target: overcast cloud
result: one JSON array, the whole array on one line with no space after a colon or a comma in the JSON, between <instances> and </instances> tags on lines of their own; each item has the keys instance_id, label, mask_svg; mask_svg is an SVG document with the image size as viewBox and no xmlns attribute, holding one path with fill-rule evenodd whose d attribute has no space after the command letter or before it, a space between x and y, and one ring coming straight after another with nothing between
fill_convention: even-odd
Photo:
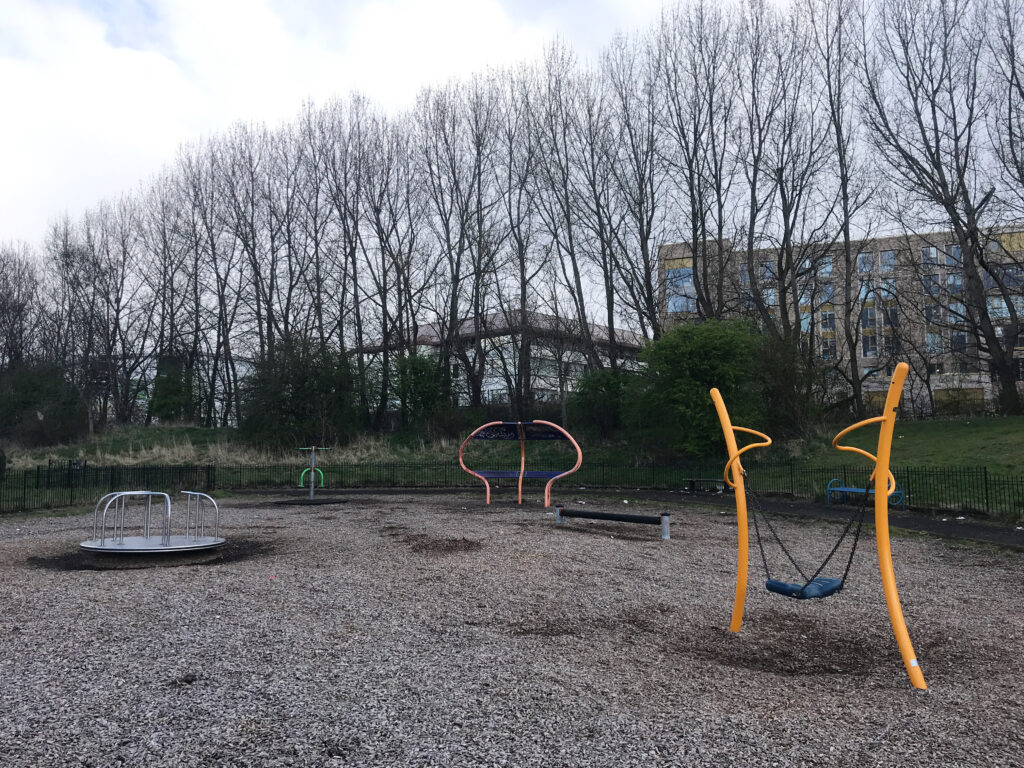
<instances>
[{"instance_id":1,"label":"overcast cloud","mask_svg":"<svg viewBox=\"0 0 1024 768\"><path fill-rule=\"evenodd\" d=\"M49 222L66 211L74 217L98 201L132 189L172 159L178 144L222 130L237 120L262 120L273 125L293 117L304 100L322 101L357 90L391 111L411 105L420 87L497 65L536 58L547 43L560 35L585 59L592 59L617 30L630 31L646 26L659 12L661 0L326 0L0 0L0 241L22 240L40 246Z\"/></svg>"}]
</instances>

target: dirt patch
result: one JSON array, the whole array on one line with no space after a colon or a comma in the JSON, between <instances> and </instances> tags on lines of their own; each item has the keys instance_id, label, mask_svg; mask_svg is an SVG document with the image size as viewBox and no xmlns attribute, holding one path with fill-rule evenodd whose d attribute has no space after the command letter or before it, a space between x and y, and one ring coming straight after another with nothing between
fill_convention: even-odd
<instances>
[{"instance_id":1,"label":"dirt patch","mask_svg":"<svg viewBox=\"0 0 1024 768\"><path fill-rule=\"evenodd\" d=\"M636 632L648 634L663 634L668 631L665 619L674 611L666 606L655 605L650 607L626 609L614 615L606 616L593 616L560 614L533 616L523 621L516 622L510 625L510 633L515 636L555 637L568 635L581 637L592 636L597 633Z\"/></svg>"},{"instance_id":2,"label":"dirt patch","mask_svg":"<svg viewBox=\"0 0 1024 768\"><path fill-rule=\"evenodd\" d=\"M728 667L791 676L841 675L866 676L877 670L880 653L890 650L877 648L875 637L861 636L854 627L825 624L801 618L776 616L755 626L744 627L740 634L729 632L727 627L712 625L702 626L676 636L665 645L665 650Z\"/></svg>"},{"instance_id":3,"label":"dirt patch","mask_svg":"<svg viewBox=\"0 0 1024 768\"><path fill-rule=\"evenodd\" d=\"M69 552L62 552L47 556L34 556L26 558L27 565L32 568L54 571L89 571L128 570L148 568L222 564L246 560L272 551L273 547L265 542L243 539L231 539L219 548L196 552L170 553L166 555L138 554L107 554L90 552L79 549Z\"/></svg>"},{"instance_id":4,"label":"dirt patch","mask_svg":"<svg viewBox=\"0 0 1024 768\"><path fill-rule=\"evenodd\" d=\"M464 538L437 538L424 534L413 534L402 539L409 544L412 551L423 554L438 555L445 555L478 551L483 546L480 542Z\"/></svg>"},{"instance_id":5,"label":"dirt patch","mask_svg":"<svg viewBox=\"0 0 1024 768\"><path fill-rule=\"evenodd\" d=\"M275 501L274 504L282 506L310 506L333 505L347 504L351 500L328 497L311 499L307 498L295 499L287 499Z\"/></svg>"},{"instance_id":6,"label":"dirt patch","mask_svg":"<svg viewBox=\"0 0 1024 768\"><path fill-rule=\"evenodd\" d=\"M484 546L478 541L460 537L437 537L424 533L410 533L406 526L394 524L387 524L380 527L381 534L393 538L408 545L413 552L430 555L446 555L478 551Z\"/></svg>"}]
</instances>

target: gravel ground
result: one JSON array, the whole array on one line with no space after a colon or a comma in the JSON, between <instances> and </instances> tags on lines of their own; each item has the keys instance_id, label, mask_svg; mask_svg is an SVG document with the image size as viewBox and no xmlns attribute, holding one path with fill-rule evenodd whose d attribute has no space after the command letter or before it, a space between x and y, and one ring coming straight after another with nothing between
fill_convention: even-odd
<instances>
[{"instance_id":1,"label":"gravel ground","mask_svg":"<svg viewBox=\"0 0 1024 768\"><path fill-rule=\"evenodd\" d=\"M230 540L219 561L201 565L99 570L76 549L90 525L87 517L0 519L0 766L993 766L1024 765L1024 595L1020 553L911 536L894 540L897 579L912 639L931 691L910 688L889 624L871 539L866 539L844 593L823 601L791 601L759 589L760 574L753 571L743 632L728 634L735 561L735 517L717 509L587 498L589 508L673 513L673 541L658 540L656 527L572 520L559 529L535 499L519 510L502 500L486 509L477 495L347 497L336 504L301 508L248 499L224 502L224 533ZM827 552L836 525L787 520L780 529L808 561Z\"/></svg>"}]
</instances>

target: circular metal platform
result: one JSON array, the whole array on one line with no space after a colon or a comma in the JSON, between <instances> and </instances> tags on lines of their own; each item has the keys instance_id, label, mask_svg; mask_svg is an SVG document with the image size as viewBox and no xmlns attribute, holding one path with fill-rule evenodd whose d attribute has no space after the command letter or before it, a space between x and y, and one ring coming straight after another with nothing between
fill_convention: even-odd
<instances>
[{"instance_id":1,"label":"circular metal platform","mask_svg":"<svg viewBox=\"0 0 1024 768\"><path fill-rule=\"evenodd\" d=\"M164 536L125 536L120 542L110 538L105 540L93 539L81 542L80 548L92 552L120 554L154 554L192 552L214 549L225 544L226 538L211 536L199 536L171 535L169 543L164 543Z\"/></svg>"}]
</instances>

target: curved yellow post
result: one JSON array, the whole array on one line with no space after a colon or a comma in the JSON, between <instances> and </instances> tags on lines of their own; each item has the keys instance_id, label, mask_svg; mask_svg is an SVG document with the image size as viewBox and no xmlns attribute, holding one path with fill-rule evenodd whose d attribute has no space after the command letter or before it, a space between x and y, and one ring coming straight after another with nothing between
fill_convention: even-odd
<instances>
[{"instance_id":1,"label":"curved yellow post","mask_svg":"<svg viewBox=\"0 0 1024 768\"><path fill-rule=\"evenodd\" d=\"M874 498L876 537L880 571L891 624L910 680L914 687L922 690L927 688L922 671L916 658L903 615L896 586L891 553L888 514L888 497L896 487L890 469L891 446L897 412L902 391L909 368L906 363L899 363L894 372L887 395L882 416L860 422L840 432L833 440L833 446L840 450L862 454L875 461L875 468L872 475L875 486ZM838 445L838 440L853 430L875 423L880 424L877 448L877 457L855 447Z\"/></svg>"},{"instance_id":2,"label":"curved yellow post","mask_svg":"<svg viewBox=\"0 0 1024 768\"><path fill-rule=\"evenodd\" d=\"M733 426L718 388L711 388L710 394L720 420L729 456L724 473L725 482L734 489L737 513L738 541L737 577L733 609L730 627L730 632L739 632L741 627L746 595L748 569L748 550L749 538L744 473L740 460L741 455L752 448L771 446L771 439L762 433L746 428ZM735 432L742 432L762 438L763 442L749 444L740 449L736 440Z\"/></svg>"}]
</instances>

